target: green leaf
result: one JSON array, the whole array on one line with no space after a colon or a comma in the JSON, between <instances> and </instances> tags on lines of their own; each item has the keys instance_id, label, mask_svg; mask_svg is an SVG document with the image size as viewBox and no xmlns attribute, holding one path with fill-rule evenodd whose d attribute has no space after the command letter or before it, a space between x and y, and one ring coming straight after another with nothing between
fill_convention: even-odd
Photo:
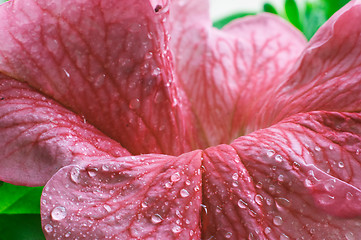
<instances>
[{"instance_id":1,"label":"green leaf","mask_svg":"<svg viewBox=\"0 0 361 240\"><path fill-rule=\"evenodd\" d=\"M322 1L325 6L326 14L327 18L331 17L333 14L350 1L351 0L322 0Z\"/></svg>"},{"instance_id":2,"label":"green leaf","mask_svg":"<svg viewBox=\"0 0 361 240\"><path fill-rule=\"evenodd\" d=\"M265 12L272 13L277 15L278 14L277 11L273 5L269 3L265 3L263 7L263 11Z\"/></svg>"},{"instance_id":3,"label":"green leaf","mask_svg":"<svg viewBox=\"0 0 361 240\"><path fill-rule=\"evenodd\" d=\"M321 26L328 20L324 4L320 2L313 3L307 2L306 5L305 9L304 22L304 27L303 31L307 39L310 39L319 28Z\"/></svg>"},{"instance_id":4,"label":"green leaf","mask_svg":"<svg viewBox=\"0 0 361 240\"><path fill-rule=\"evenodd\" d=\"M40 200L42 189L42 187L28 187L12 185L7 183L3 183L0 187L0 213L5 214L3 213L10 214L40 214Z\"/></svg>"},{"instance_id":5,"label":"green leaf","mask_svg":"<svg viewBox=\"0 0 361 240\"><path fill-rule=\"evenodd\" d=\"M299 11L296 3L295 0L286 0L285 3L285 11L286 15L289 20L294 26L302 31L303 29L303 27L300 21Z\"/></svg>"},{"instance_id":6,"label":"green leaf","mask_svg":"<svg viewBox=\"0 0 361 240\"><path fill-rule=\"evenodd\" d=\"M41 228L41 223L40 214L18 214L12 215L4 214L0 214L0 240L45 240L45 238Z\"/></svg>"},{"instance_id":7,"label":"green leaf","mask_svg":"<svg viewBox=\"0 0 361 240\"><path fill-rule=\"evenodd\" d=\"M255 15L255 13L243 12L239 13L237 13L226 17L214 22L213 25L215 27L219 29L220 29L230 22L236 19L244 17L250 15Z\"/></svg>"}]
</instances>

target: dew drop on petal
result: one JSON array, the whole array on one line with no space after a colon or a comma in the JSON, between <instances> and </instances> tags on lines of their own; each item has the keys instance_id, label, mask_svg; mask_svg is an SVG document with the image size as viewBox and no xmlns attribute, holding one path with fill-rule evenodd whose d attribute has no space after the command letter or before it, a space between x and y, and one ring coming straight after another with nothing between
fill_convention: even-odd
<instances>
[{"instance_id":1,"label":"dew drop on petal","mask_svg":"<svg viewBox=\"0 0 361 240\"><path fill-rule=\"evenodd\" d=\"M172 175L171 176L171 181L174 182L178 182L181 178L179 173L177 172Z\"/></svg>"},{"instance_id":2,"label":"dew drop on petal","mask_svg":"<svg viewBox=\"0 0 361 240\"><path fill-rule=\"evenodd\" d=\"M315 146L315 151L320 151L322 149L318 146Z\"/></svg>"},{"instance_id":3,"label":"dew drop on petal","mask_svg":"<svg viewBox=\"0 0 361 240\"><path fill-rule=\"evenodd\" d=\"M154 214L156 215L153 215L151 219L152 223L157 224L161 222L162 222L163 218L158 214Z\"/></svg>"},{"instance_id":4,"label":"dew drop on petal","mask_svg":"<svg viewBox=\"0 0 361 240\"><path fill-rule=\"evenodd\" d=\"M346 240L355 240L355 237L353 233L351 232L347 232L345 235Z\"/></svg>"},{"instance_id":5,"label":"dew drop on petal","mask_svg":"<svg viewBox=\"0 0 361 240\"><path fill-rule=\"evenodd\" d=\"M62 220L66 217L67 213L65 207L59 206L57 207L56 207L52 210L51 215L51 216L53 220L58 221Z\"/></svg>"},{"instance_id":6,"label":"dew drop on petal","mask_svg":"<svg viewBox=\"0 0 361 240\"><path fill-rule=\"evenodd\" d=\"M71 180L75 183L79 183L80 181L80 169L77 167L73 167L75 168L72 168L70 172L70 176Z\"/></svg>"},{"instance_id":7,"label":"dew drop on petal","mask_svg":"<svg viewBox=\"0 0 361 240\"><path fill-rule=\"evenodd\" d=\"M232 237L232 232L228 232L225 234L225 238L228 239Z\"/></svg>"},{"instance_id":8,"label":"dew drop on petal","mask_svg":"<svg viewBox=\"0 0 361 240\"><path fill-rule=\"evenodd\" d=\"M255 197L255 201L258 205L262 205L263 200L263 196L259 194L258 193Z\"/></svg>"},{"instance_id":9,"label":"dew drop on petal","mask_svg":"<svg viewBox=\"0 0 361 240\"><path fill-rule=\"evenodd\" d=\"M343 162L339 162L338 164L339 168L344 168L344 163Z\"/></svg>"},{"instance_id":10,"label":"dew drop on petal","mask_svg":"<svg viewBox=\"0 0 361 240\"><path fill-rule=\"evenodd\" d=\"M104 209L108 212L112 211L111 210L111 207L109 205L105 204L104 206L103 204Z\"/></svg>"},{"instance_id":11,"label":"dew drop on petal","mask_svg":"<svg viewBox=\"0 0 361 240\"><path fill-rule=\"evenodd\" d=\"M137 99L132 99L129 104L129 108L135 110L133 109L138 109L140 106L140 100L136 98Z\"/></svg>"},{"instance_id":12,"label":"dew drop on petal","mask_svg":"<svg viewBox=\"0 0 361 240\"><path fill-rule=\"evenodd\" d=\"M281 226L283 224L283 220L282 217L278 216L277 216L273 218L273 221L274 225L279 226Z\"/></svg>"},{"instance_id":13,"label":"dew drop on petal","mask_svg":"<svg viewBox=\"0 0 361 240\"><path fill-rule=\"evenodd\" d=\"M281 155L277 155L276 154L275 159L277 162L282 162L283 158Z\"/></svg>"},{"instance_id":14,"label":"dew drop on petal","mask_svg":"<svg viewBox=\"0 0 361 240\"><path fill-rule=\"evenodd\" d=\"M354 195L350 192L347 192L346 195L346 199L348 200L352 200L353 196Z\"/></svg>"},{"instance_id":15,"label":"dew drop on petal","mask_svg":"<svg viewBox=\"0 0 361 240\"><path fill-rule=\"evenodd\" d=\"M96 174L96 171L92 170L88 170L87 172L90 178L91 177L92 178L96 176L97 172Z\"/></svg>"},{"instance_id":16,"label":"dew drop on petal","mask_svg":"<svg viewBox=\"0 0 361 240\"><path fill-rule=\"evenodd\" d=\"M102 168L103 171L108 171L109 170L109 166L107 165L103 165Z\"/></svg>"},{"instance_id":17,"label":"dew drop on petal","mask_svg":"<svg viewBox=\"0 0 361 240\"><path fill-rule=\"evenodd\" d=\"M157 67L158 68L155 68L152 72L152 76L156 76L160 75L161 71L161 69Z\"/></svg>"},{"instance_id":18,"label":"dew drop on petal","mask_svg":"<svg viewBox=\"0 0 361 240\"><path fill-rule=\"evenodd\" d=\"M239 176L238 177L238 173L234 173L232 176L233 181L234 180L238 180Z\"/></svg>"},{"instance_id":19,"label":"dew drop on petal","mask_svg":"<svg viewBox=\"0 0 361 240\"><path fill-rule=\"evenodd\" d=\"M238 205L241 209L245 209L246 208L248 204L241 199L238 201Z\"/></svg>"},{"instance_id":20,"label":"dew drop on petal","mask_svg":"<svg viewBox=\"0 0 361 240\"><path fill-rule=\"evenodd\" d=\"M173 186L172 185L170 182L166 182L168 183L165 183L165 187L169 189Z\"/></svg>"},{"instance_id":21,"label":"dew drop on petal","mask_svg":"<svg viewBox=\"0 0 361 240\"><path fill-rule=\"evenodd\" d=\"M53 230L53 226L49 224L46 224L44 228L44 230L48 233L52 232Z\"/></svg>"},{"instance_id":22,"label":"dew drop on petal","mask_svg":"<svg viewBox=\"0 0 361 240\"><path fill-rule=\"evenodd\" d=\"M275 151L273 150L269 150L268 152L267 150L267 155L268 157L272 157L275 153Z\"/></svg>"},{"instance_id":23,"label":"dew drop on petal","mask_svg":"<svg viewBox=\"0 0 361 240\"><path fill-rule=\"evenodd\" d=\"M279 239L282 240L287 240L290 238L288 236L283 233L284 234L281 234Z\"/></svg>"},{"instance_id":24,"label":"dew drop on petal","mask_svg":"<svg viewBox=\"0 0 361 240\"><path fill-rule=\"evenodd\" d=\"M148 205L148 203L146 202L142 202L141 206L142 208L146 208Z\"/></svg>"},{"instance_id":25,"label":"dew drop on petal","mask_svg":"<svg viewBox=\"0 0 361 240\"><path fill-rule=\"evenodd\" d=\"M173 227L172 230L173 233L177 233L181 232L182 229L181 228L179 225L177 225Z\"/></svg>"},{"instance_id":26,"label":"dew drop on petal","mask_svg":"<svg viewBox=\"0 0 361 240\"><path fill-rule=\"evenodd\" d=\"M190 195L188 191L184 189L181 189L180 192L181 197L183 197L184 198L189 196Z\"/></svg>"},{"instance_id":27,"label":"dew drop on petal","mask_svg":"<svg viewBox=\"0 0 361 240\"><path fill-rule=\"evenodd\" d=\"M270 227L266 227L264 231L266 233L264 234L268 234L267 235L271 233L271 228Z\"/></svg>"}]
</instances>

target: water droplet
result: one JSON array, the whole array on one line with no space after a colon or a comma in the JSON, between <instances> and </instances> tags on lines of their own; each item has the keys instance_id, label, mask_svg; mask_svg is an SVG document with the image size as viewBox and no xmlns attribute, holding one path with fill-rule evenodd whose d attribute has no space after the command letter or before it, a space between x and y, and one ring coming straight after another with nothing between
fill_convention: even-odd
<instances>
[{"instance_id":1,"label":"water droplet","mask_svg":"<svg viewBox=\"0 0 361 240\"><path fill-rule=\"evenodd\" d=\"M182 231L180 230L182 230L180 226L176 225L172 228L172 232L174 233L178 233Z\"/></svg>"},{"instance_id":2,"label":"water droplet","mask_svg":"<svg viewBox=\"0 0 361 240\"><path fill-rule=\"evenodd\" d=\"M65 69L63 69L64 72L69 79L70 75L69 72Z\"/></svg>"},{"instance_id":3,"label":"water droplet","mask_svg":"<svg viewBox=\"0 0 361 240\"><path fill-rule=\"evenodd\" d=\"M273 150L269 150L268 152L267 150L267 155L268 157L272 157L275 153L275 151Z\"/></svg>"},{"instance_id":4,"label":"water droplet","mask_svg":"<svg viewBox=\"0 0 361 240\"><path fill-rule=\"evenodd\" d=\"M194 231L192 230L190 230L190 234L189 232L190 236L192 236L194 235Z\"/></svg>"},{"instance_id":5,"label":"water droplet","mask_svg":"<svg viewBox=\"0 0 361 240\"><path fill-rule=\"evenodd\" d=\"M166 182L168 183L165 183L165 187L169 189L173 186L172 185L170 182Z\"/></svg>"},{"instance_id":6,"label":"water droplet","mask_svg":"<svg viewBox=\"0 0 361 240\"><path fill-rule=\"evenodd\" d=\"M344 168L344 163L343 162L339 162L338 164L339 168Z\"/></svg>"},{"instance_id":7,"label":"water droplet","mask_svg":"<svg viewBox=\"0 0 361 240\"><path fill-rule=\"evenodd\" d=\"M284 180L284 175L279 175L278 178L277 178L279 182L283 182Z\"/></svg>"},{"instance_id":8,"label":"water droplet","mask_svg":"<svg viewBox=\"0 0 361 240\"><path fill-rule=\"evenodd\" d=\"M158 214L154 214L156 215L153 215L151 219L152 223L157 224L163 221L163 218Z\"/></svg>"},{"instance_id":9,"label":"water droplet","mask_svg":"<svg viewBox=\"0 0 361 240\"><path fill-rule=\"evenodd\" d=\"M283 224L283 220L282 217L278 216L275 216L273 219L273 221L274 225L279 226L281 226Z\"/></svg>"},{"instance_id":10,"label":"water droplet","mask_svg":"<svg viewBox=\"0 0 361 240\"><path fill-rule=\"evenodd\" d=\"M56 207L52 210L51 215L52 219L55 221L59 221L64 219L67 215L66 208L62 206L57 206L59 207Z\"/></svg>"},{"instance_id":11,"label":"water droplet","mask_svg":"<svg viewBox=\"0 0 361 240\"><path fill-rule=\"evenodd\" d=\"M195 190L196 192L200 190L198 189L200 189L198 185L197 184L194 188L194 192Z\"/></svg>"},{"instance_id":12,"label":"water droplet","mask_svg":"<svg viewBox=\"0 0 361 240\"><path fill-rule=\"evenodd\" d=\"M233 187L238 187L239 185L238 181L234 181L232 184Z\"/></svg>"},{"instance_id":13,"label":"water droplet","mask_svg":"<svg viewBox=\"0 0 361 240\"><path fill-rule=\"evenodd\" d=\"M329 195L325 194L321 194L323 195L319 195L318 198L319 203L324 204L322 205L327 205L332 204L334 200L334 196Z\"/></svg>"},{"instance_id":14,"label":"water droplet","mask_svg":"<svg viewBox=\"0 0 361 240\"><path fill-rule=\"evenodd\" d=\"M46 224L44 228L47 233L49 233L53 231L53 226L49 224Z\"/></svg>"},{"instance_id":15,"label":"water droplet","mask_svg":"<svg viewBox=\"0 0 361 240\"><path fill-rule=\"evenodd\" d=\"M146 208L148 205L148 203L146 202L142 202L141 206L142 208Z\"/></svg>"},{"instance_id":16,"label":"water droplet","mask_svg":"<svg viewBox=\"0 0 361 240\"><path fill-rule=\"evenodd\" d=\"M203 204L201 204L201 206L204 210L207 215L207 206Z\"/></svg>"},{"instance_id":17,"label":"water droplet","mask_svg":"<svg viewBox=\"0 0 361 240\"><path fill-rule=\"evenodd\" d=\"M290 238L288 236L283 233L280 235L280 240L287 240Z\"/></svg>"},{"instance_id":18,"label":"water droplet","mask_svg":"<svg viewBox=\"0 0 361 240\"><path fill-rule=\"evenodd\" d=\"M75 183L79 183L80 181L80 168L76 167L74 167L70 172L70 176L71 180Z\"/></svg>"},{"instance_id":19,"label":"water droplet","mask_svg":"<svg viewBox=\"0 0 361 240\"><path fill-rule=\"evenodd\" d=\"M174 182L178 182L181 178L179 173L177 172L175 173L171 176L171 181Z\"/></svg>"},{"instance_id":20,"label":"water droplet","mask_svg":"<svg viewBox=\"0 0 361 240\"><path fill-rule=\"evenodd\" d=\"M283 158L281 155L277 155L276 154L275 159L277 162L282 162Z\"/></svg>"},{"instance_id":21,"label":"water droplet","mask_svg":"<svg viewBox=\"0 0 361 240\"><path fill-rule=\"evenodd\" d=\"M354 195L350 192L347 192L346 195L346 199L348 200L352 200L353 196Z\"/></svg>"},{"instance_id":22,"label":"water droplet","mask_svg":"<svg viewBox=\"0 0 361 240\"><path fill-rule=\"evenodd\" d=\"M102 168L103 171L108 171L109 170L109 166L107 165L103 165Z\"/></svg>"},{"instance_id":23,"label":"water droplet","mask_svg":"<svg viewBox=\"0 0 361 240\"><path fill-rule=\"evenodd\" d=\"M67 238L71 235L71 232L67 232L65 235L66 239Z\"/></svg>"},{"instance_id":24,"label":"water droplet","mask_svg":"<svg viewBox=\"0 0 361 240\"><path fill-rule=\"evenodd\" d=\"M329 147L330 150L333 150L334 148L331 144Z\"/></svg>"},{"instance_id":25,"label":"water droplet","mask_svg":"<svg viewBox=\"0 0 361 240\"><path fill-rule=\"evenodd\" d=\"M275 200L277 207L290 207L291 203L290 200L289 200L285 198L279 197L281 198L275 198Z\"/></svg>"},{"instance_id":26,"label":"water droplet","mask_svg":"<svg viewBox=\"0 0 361 240\"><path fill-rule=\"evenodd\" d=\"M158 68L156 68L152 71L152 75L155 76L156 76L160 75L161 71L161 69L157 67Z\"/></svg>"},{"instance_id":27,"label":"water droplet","mask_svg":"<svg viewBox=\"0 0 361 240\"><path fill-rule=\"evenodd\" d=\"M259 182L256 184L256 188L261 189L263 184L261 183L263 182Z\"/></svg>"},{"instance_id":28,"label":"water droplet","mask_svg":"<svg viewBox=\"0 0 361 240\"><path fill-rule=\"evenodd\" d=\"M183 217L179 210L176 210L176 215L178 218L182 218Z\"/></svg>"},{"instance_id":29,"label":"water droplet","mask_svg":"<svg viewBox=\"0 0 361 240\"><path fill-rule=\"evenodd\" d=\"M189 181L188 179L185 183L187 183L185 184L189 186L191 183L190 179Z\"/></svg>"},{"instance_id":30,"label":"water droplet","mask_svg":"<svg viewBox=\"0 0 361 240\"><path fill-rule=\"evenodd\" d=\"M293 162L292 168L295 170L299 170L300 166L301 165L297 162Z\"/></svg>"},{"instance_id":31,"label":"water droplet","mask_svg":"<svg viewBox=\"0 0 361 240\"><path fill-rule=\"evenodd\" d=\"M108 205L107 204L103 205L103 206L107 212L111 212L111 207Z\"/></svg>"},{"instance_id":32,"label":"water droplet","mask_svg":"<svg viewBox=\"0 0 361 240\"><path fill-rule=\"evenodd\" d=\"M322 149L318 146L315 146L315 151L320 151Z\"/></svg>"},{"instance_id":33,"label":"water droplet","mask_svg":"<svg viewBox=\"0 0 361 240\"><path fill-rule=\"evenodd\" d=\"M135 110L133 109L138 109L140 106L140 100L137 98L133 99L132 99L129 104L129 108Z\"/></svg>"},{"instance_id":34,"label":"water droplet","mask_svg":"<svg viewBox=\"0 0 361 240\"><path fill-rule=\"evenodd\" d=\"M233 181L234 180L238 180L239 176L238 173L234 173L232 176Z\"/></svg>"},{"instance_id":35,"label":"water droplet","mask_svg":"<svg viewBox=\"0 0 361 240\"><path fill-rule=\"evenodd\" d=\"M238 201L238 206L242 209L248 208L247 207L248 204L241 199Z\"/></svg>"},{"instance_id":36,"label":"water droplet","mask_svg":"<svg viewBox=\"0 0 361 240\"><path fill-rule=\"evenodd\" d=\"M190 195L188 191L184 189L181 189L180 192L181 197L183 197L184 198L189 196Z\"/></svg>"},{"instance_id":37,"label":"water droplet","mask_svg":"<svg viewBox=\"0 0 361 240\"><path fill-rule=\"evenodd\" d=\"M354 234L351 232L349 232L345 234L345 236L346 240L355 240Z\"/></svg>"},{"instance_id":38,"label":"water droplet","mask_svg":"<svg viewBox=\"0 0 361 240\"><path fill-rule=\"evenodd\" d=\"M225 234L225 238L229 239L230 238L232 237L232 232L228 232Z\"/></svg>"},{"instance_id":39,"label":"water droplet","mask_svg":"<svg viewBox=\"0 0 361 240\"><path fill-rule=\"evenodd\" d=\"M271 228L270 227L266 227L264 231L267 236L269 233L271 233Z\"/></svg>"},{"instance_id":40,"label":"water droplet","mask_svg":"<svg viewBox=\"0 0 361 240\"><path fill-rule=\"evenodd\" d=\"M91 177L92 178L96 176L97 172L96 174L96 170L88 170L87 172L90 178Z\"/></svg>"},{"instance_id":41,"label":"water droplet","mask_svg":"<svg viewBox=\"0 0 361 240\"><path fill-rule=\"evenodd\" d=\"M263 196L259 194L258 193L255 197L255 202L259 205L261 206L263 201Z\"/></svg>"},{"instance_id":42,"label":"water droplet","mask_svg":"<svg viewBox=\"0 0 361 240\"><path fill-rule=\"evenodd\" d=\"M335 186L331 183L335 183L335 179L334 181L330 181L325 183L325 189L330 192L333 190L334 190Z\"/></svg>"},{"instance_id":43,"label":"water droplet","mask_svg":"<svg viewBox=\"0 0 361 240\"><path fill-rule=\"evenodd\" d=\"M360 155L361 152L360 149L357 149L356 151L356 155Z\"/></svg>"}]
</instances>

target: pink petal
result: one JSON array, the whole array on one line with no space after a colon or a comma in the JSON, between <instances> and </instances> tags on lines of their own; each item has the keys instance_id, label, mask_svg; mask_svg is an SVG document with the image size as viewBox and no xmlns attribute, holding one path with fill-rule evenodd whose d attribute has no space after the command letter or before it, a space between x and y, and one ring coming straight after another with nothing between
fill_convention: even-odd
<instances>
[{"instance_id":1,"label":"pink petal","mask_svg":"<svg viewBox=\"0 0 361 240\"><path fill-rule=\"evenodd\" d=\"M261 111L255 122L256 126L252 129L269 126L282 119L295 113L319 110L334 111L360 111L361 99L360 95L361 89L361 40L360 36L361 32L361 26L359 23L361 20L361 1L352 1L339 11L322 26L312 39L290 75L289 79L268 97L268 102Z\"/></svg>"},{"instance_id":2,"label":"pink petal","mask_svg":"<svg viewBox=\"0 0 361 240\"><path fill-rule=\"evenodd\" d=\"M202 236L207 239L212 236L217 239L359 239L361 235L360 227L361 221L361 176L359 172L361 161L361 113L352 113L313 112L294 116L270 128L258 131L244 137L239 138L229 146L224 145L206 150L203 165L205 169L203 176L203 203L208 210L208 214L203 214L202 221L207 223L203 227L205 231Z\"/></svg>"},{"instance_id":3,"label":"pink petal","mask_svg":"<svg viewBox=\"0 0 361 240\"><path fill-rule=\"evenodd\" d=\"M86 123L84 119L76 115L57 103L32 89L25 84L12 79L0 76L0 140L0 161L1 165L0 172L0 179L10 183L31 186L35 186L44 185L58 169L75 162L84 161L90 161L130 155L129 153L116 142L105 136L92 126Z\"/></svg>"},{"instance_id":4,"label":"pink petal","mask_svg":"<svg viewBox=\"0 0 361 240\"><path fill-rule=\"evenodd\" d=\"M200 174L201 154L199 150L182 155L178 158L164 155L146 155L134 157L128 157L93 163L84 163L62 168L45 186L41 202L42 224L46 239L58 239L66 237L80 239L200 239L200 233L201 176Z\"/></svg>"},{"instance_id":5,"label":"pink petal","mask_svg":"<svg viewBox=\"0 0 361 240\"><path fill-rule=\"evenodd\" d=\"M107 135L118 141L132 153L151 153L160 152L172 154L179 154L190 149L192 139L186 137L190 128L189 119L185 111L186 103L174 80L170 53L168 49L168 40L164 21L168 14L166 5L157 13L148 0L88 0L29 0L23 1L13 0L0 6L0 72L26 83L58 101L73 111L84 116L91 123ZM153 4L159 4L167 1L152 1Z\"/></svg>"},{"instance_id":6,"label":"pink petal","mask_svg":"<svg viewBox=\"0 0 361 240\"><path fill-rule=\"evenodd\" d=\"M254 113L264 105L262 96L270 92L284 79L285 75L302 51L305 44L305 39L302 34L280 18L267 14L245 18L232 23L221 31L212 29L207 14L207 6L206 1L178 1L184 3L176 5L171 12L172 22L172 49L176 57L175 62L177 74L187 95L191 102L192 110L198 122L198 133L209 147L220 143L229 143L234 139L248 131L247 124L253 121Z\"/></svg>"}]
</instances>

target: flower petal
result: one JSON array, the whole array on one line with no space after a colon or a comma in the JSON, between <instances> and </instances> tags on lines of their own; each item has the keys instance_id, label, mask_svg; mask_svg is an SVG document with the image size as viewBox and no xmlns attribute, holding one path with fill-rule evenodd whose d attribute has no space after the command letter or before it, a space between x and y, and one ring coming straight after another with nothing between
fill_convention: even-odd
<instances>
[{"instance_id":1,"label":"flower petal","mask_svg":"<svg viewBox=\"0 0 361 240\"><path fill-rule=\"evenodd\" d=\"M322 26L312 39L290 75L289 79L280 85L278 89L268 96L268 102L261 111L255 122L256 126L252 129L269 126L278 121L286 117L296 113L320 110L333 111L347 111L356 112L361 110L361 37L361 27L359 23L361 20L361 1L352 1L341 9Z\"/></svg>"},{"instance_id":2,"label":"flower petal","mask_svg":"<svg viewBox=\"0 0 361 240\"><path fill-rule=\"evenodd\" d=\"M146 155L120 158L109 161L102 161L91 163L83 163L62 168L45 186L41 202L42 224L47 239L57 239L65 237L80 239L200 239L200 233L201 177L200 171L201 159L201 151L195 151L182 155L178 158L164 155Z\"/></svg>"},{"instance_id":3,"label":"flower petal","mask_svg":"<svg viewBox=\"0 0 361 240\"><path fill-rule=\"evenodd\" d=\"M0 172L0 180L15 184L31 186L35 186L44 185L58 169L69 164L80 161L90 161L128 155L130 154L116 142L105 136L92 126L83 121L84 119L76 115L54 101L35 91L25 84L18 81L0 76L0 137L2 140L0 143L0 161L1 165Z\"/></svg>"},{"instance_id":4,"label":"flower petal","mask_svg":"<svg viewBox=\"0 0 361 240\"><path fill-rule=\"evenodd\" d=\"M203 181L203 203L208 210L208 214L203 214L202 222L206 222L202 236L206 239L212 236L217 239L254 239L296 239L300 238L311 239L359 239L361 235L360 229L361 203L361 175L359 171L361 162L361 113L310 112L294 116L276 125L237 139L231 146L224 145L205 150Z\"/></svg>"},{"instance_id":5,"label":"flower petal","mask_svg":"<svg viewBox=\"0 0 361 240\"><path fill-rule=\"evenodd\" d=\"M175 57L176 72L188 97L191 102L192 110L198 122L198 134L202 136L207 146L216 145L220 143L229 143L237 137L244 134L248 123L251 122L256 108L262 106L265 102L259 102L260 97L271 91L282 81L284 76L300 54L306 43L304 36L290 25L278 17L268 14L249 17L235 21L221 31L211 28L208 18L204 13L207 9L205 1L178 1L184 3L176 5L171 13L172 21L172 37L171 44Z\"/></svg>"},{"instance_id":6,"label":"flower petal","mask_svg":"<svg viewBox=\"0 0 361 240\"><path fill-rule=\"evenodd\" d=\"M191 148L185 138L186 132L185 127L188 123L188 117L183 112L183 101L174 80L170 53L167 47L168 40L164 21L168 14L167 5L157 12L148 0L103 0L63 0L29 0L23 1L13 0L0 6L0 72L26 83L58 101L73 111L84 116L91 123L106 134L118 141L132 153L151 153L160 152L172 154L179 154ZM166 1L152 1L153 5Z\"/></svg>"}]
</instances>

